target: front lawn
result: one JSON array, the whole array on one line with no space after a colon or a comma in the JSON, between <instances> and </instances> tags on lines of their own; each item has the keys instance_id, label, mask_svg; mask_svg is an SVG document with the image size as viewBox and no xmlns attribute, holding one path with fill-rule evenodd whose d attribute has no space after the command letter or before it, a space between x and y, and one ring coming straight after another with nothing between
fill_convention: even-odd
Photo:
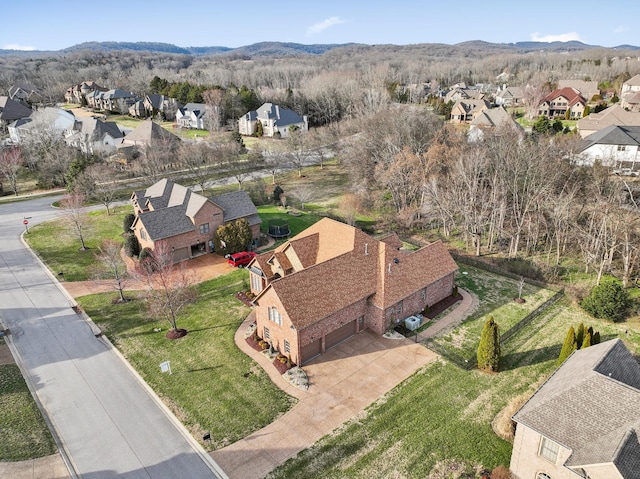
<instances>
[{"instance_id":1,"label":"front lawn","mask_svg":"<svg viewBox=\"0 0 640 479\"><path fill-rule=\"evenodd\" d=\"M29 228L29 233L23 236L27 242L54 274L63 272L64 281L84 281L90 279L91 266L95 264L95 255L102 240L107 238L122 241L123 224L124 216L132 211L130 206L123 206L113 209L111 215L107 215L103 209L89 213L91 227L86 231L85 242L89 249L85 251L80 251L80 241L71 228L59 220L43 223Z\"/></svg>"},{"instance_id":2,"label":"front lawn","mask_svg":"<svg viewBox=\"0 0 640 479\"><path fill-rule=\"evenodd\" d=\"M266 373L235 346L234 333L251 310L234 298L234 293L248 289L246 270L237 270L231 273L198 285L198 301L187 307L177 325L190 331L185 337L174 341L164 338L169 324L149 318L143 300L137 299L125 304L112 304L113 293L84 296L78 299L79 304L98 325L156 393L160 396L196 439L200 440L205 432L211 432L211 441L202 445L209 449L217 449L238 440L267 425L292 406L294 400L272 384ZM158 365L165 361L170 361L172 375L162 373Z\"/></svg>"},{"instance_id":3,"label":"front lawn","mask_svg":"<svg viewBox=\"0 0 640 479\"><path fill-rule=\"evenodd\" d=\"M13 364L0 365L0 427L0 461L9 462L21 461L45 456L56 453L57 449L53 439L37 407L17 365ZM0 344L4 344L4 340L0 337Z\"/></svg>"}]
</instances>

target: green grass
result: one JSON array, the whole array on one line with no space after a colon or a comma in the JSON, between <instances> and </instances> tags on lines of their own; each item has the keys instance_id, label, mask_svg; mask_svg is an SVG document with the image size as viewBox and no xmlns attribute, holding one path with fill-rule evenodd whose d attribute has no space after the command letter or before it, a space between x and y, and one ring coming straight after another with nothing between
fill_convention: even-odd
<instances>
[{"instance_id":1,"label":"green grass","mask_svg":"<svg viewBox=\"0 0 640 479\"><path fill-rule=\"evenodd\" d=\"M89 271L96 262L95 255L102 240L108 238L121 240L124 216L133 211L127 205L115 209L111 215L107 215L105 210L90 212L89 216L91 225L85 236L85 242L90 250L80 251L80 240L72 234L72 229L61 221L46 222L29 228L29 234L24 235L27 242L54 273L63 272L65 281L83 281L89 279Z\"/></svg>"},{"instance_id":2,"label":"green grass","mask_svg":"<svg viewBox=\"0 0 640 479\"><path fill-rule=\"evenodd\" d=\"M634 353L640 352L640 335L637 330L627 332L628 325L604 322L590 318L570 304L569 300L561 300L532 321L503 347L500 374L486 374L476 370L465 371L442 359L428 365L401 384L362 414L288 461L269 475L271 479L300 477L309 478L358 478L383 477L424 478L438 465L450 460L461 465L470 473L502 464L508 467L512 445L492 432L491 422L512 398L533 392L553 371L567 328L583 322L601 332L603 341L620 336Z\"/></svg>"},{"instance_id":3,"label":"green grass","mask_svg":"<svg viewBox=\"0 0 640 479\"><path fill-rule=\"evenodd\" d=\"M211 443L203 444L204 447L216 449L238 440L268 424L291 407L294 401L271 382L267 374L237 348L234 342L234 333L250 311L233 296L235 292L248 289L248 273L244 270L237 270L229 274L198 285L198 301L187 307L177 325L190 331L185 337L174 341L164 338L169 324L150 319L143 300L137 299L125 304L112 305L113 293L86 296L78 299L80 305L108 336L127 359L195 437L199 439L204 432L211 431ZM171 375L161 373L159 364L164 361L170 361L172 371ZM162 328L162 332L154 332L154 328Z\"/></svg>"},{"instance_id":4,"label":"green grass","mask_svg":"<svg viewBox=\"0 0 640 479\"><path fill-rule=\"evenodd\" d=\"M462 288L473 293L480 298L478 307L462 325L454 329L450 335L436 339L437 343L456 354L465 358L474 357L482 329L487 318L492 315L499 327L501 333L506 332L528 314L556 293L549 289L542 288L526 283L523 288L522 297L527 302L520 304L515 302L514 298L518 297L518 281L480 269L462 264L456 278L456 283Z\"/></svg>"},{"instance_id":5,"label":"green grass","mask_svg":"<svg viewBox=\"0 0 640 479\"><path fill-rule=\"evenodd\" d=\"M0 426L0 461L9 462L19 461L46 456L56 452L56 445L34 401L17 365L13 364L0 365ZM4 344L4 340L0 338L0 344Z\"/></svg>"}]
</instances>

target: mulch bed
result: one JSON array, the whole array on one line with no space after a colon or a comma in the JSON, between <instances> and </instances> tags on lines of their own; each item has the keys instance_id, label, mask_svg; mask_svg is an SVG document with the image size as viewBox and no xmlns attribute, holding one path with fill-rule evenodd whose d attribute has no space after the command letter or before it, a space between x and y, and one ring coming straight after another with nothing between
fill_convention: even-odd
<instances>
[{"instance_id":1,"label":"mulch bed","mask_svg":"<svg viewBox=\"0 0 640 479\"><path fill-rule=\"evenodd\" d=\"M253 307L254 306L251 301L253 301L251 299L246 292L240 291L242 292L239 292L235 293L235 297L244 304L249 307Z\"/></svg>"},{"instance_id":2,"label":"mulch bed","mask_svg":"<svg viewBox=\"0 0 640 479\"><path fill-rule=\"evenodd\" d=\"M448 308L463 299L461 294L459 293L455 296L452 295L429 307L428 313L425 317L429 319L433 319Z\"/></svg>"},{"instance_id":3,"label":"mulch bed","mask_svg":"<svg viewBox=\"0 0 640 479\"><path fill-rule=\"evenodd\" d=\"M262 351L262 349L258 343L259 342L255 340L253 335L252 335L247 338L246 337L246 342L254 349L257 351Z\"/></svg>"},{"instance_id":4,"label":"mulch bed","mask_svg":"<svg viewBox=\"0 0 640 479\"><path fill-rule=\"evenodd\" d=\"M289 368L286 363L282 363L276 358L272 363L281 375L285 373Z\"/></svg>"}]
</instances>

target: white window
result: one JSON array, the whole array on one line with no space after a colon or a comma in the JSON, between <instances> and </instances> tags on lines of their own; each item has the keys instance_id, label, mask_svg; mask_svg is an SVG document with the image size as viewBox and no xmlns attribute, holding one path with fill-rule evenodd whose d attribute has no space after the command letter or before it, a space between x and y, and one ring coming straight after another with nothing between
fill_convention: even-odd
<instances>
[{"instance_id":1,"label":"white window","mask_svg":"<svg viewBox=\"0 0 640 479\"><path fill-rule=\"evenodd\" d=\"M264 331L263 333L264 339L270 339L270 333L268 328L266 327L264 327Z\"/></svg>"},{"instance_id":2,"label":"white window","mask_svg":"<svg viewBox=\"0 0 640 479\"><path fill-rule=\"evenodd\" d=\"M209 233L209 223L207 223L199 225L199 230L200 234L205 234Z\"/></svg>"},{"instance_id":3,"label":"white window","mask_svg":"<svg viewBox=\"0 0 640 479\"><path fill-rule=\"evenodd\" d=\"M269 316L269 320L279 325L282 325L282 317L277 308L273 307L269 307L268 310Z\"/></svg>"},{"instance_id":4,"label":"white window","mask_svg":"<svg viewBox=\"0 0 640 479\"><path fill-rule=\"evenodd\" d=\"M147 240L147 236L145 230L143 229L140 230L140 235L143 240Z\"/></svg>"},{"instance_id":5,"label":"white window","mask_svg":"<svg viewBox=\"0 0 640 479\"><path fill-rule=\"evenodd\" d=\"M290 344L288 340L285 340L284 343L284 352L286 353L290 353Z\"/></svg>"},{"instance_id":6,"label":"white window","mask_svg":"<svg viewBox=\"0 0 640 479\"><path fill-rule=\"evenodd\" d=\"M542 457L556 464L559 449L559 445L553 441L545 437L542 437L540 445L539 454Z\"/></svg>"},{"instance_id":7,"label":"white window","mask_svg":"<svg viewBox=\"0 0 640 479\"><path fill-rule=\"evenodd\" d=\"M261 292L262 288L262 282L261 278L254 274L250 274L251 283L251 287L253 291L257 292Z\"/></svg>"},{"instance_id":8,"label":"white window","mask_svg":"<svg viewBox=\"0 0 640 479\"><path fill-rule=\"evenodd\" d=\"M617 151L626 151L626 146L624 145L618 145L617 147Z\"/></svg>"}]
</instances>

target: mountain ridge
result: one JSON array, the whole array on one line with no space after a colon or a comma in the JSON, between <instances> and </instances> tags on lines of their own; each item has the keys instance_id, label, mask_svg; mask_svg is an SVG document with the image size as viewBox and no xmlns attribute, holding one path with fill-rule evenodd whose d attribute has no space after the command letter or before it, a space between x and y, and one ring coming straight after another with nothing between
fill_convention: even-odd
<instances>
[{"instance_id":1,"label":"mountain ridge","mask_svg":"<svg viewBox=\"0 0 640 479\"><path fill-rule=\"evenodd\" d=\"M101 42L93 41L78 44L59 50L6 50L0 49L0 54L29 55L46 55L65 54L83 51L99 51L103 52L127 50L200 56L207 55L233 55L247 58L265 56L320 55L336 48L389 46L393 45L371 45L357 43L331 44L303 44L292 42L265 41L239 47L211 46L198 46L180 47L173 44L160 42L119 42L111 41ZM492 50L502 50L523 53L540 51L555 52L564 52L577 51L600 48L615 50L640 50L640 46L630 45L621 45L613 47L606 47L586 44L578 41L558 42L545 42L527 41L511 43L496 43L479 40L472 40L454 44L428 43L405 45L395 45L397 48L434 45L463 49L475 49L482 48Z\"/></svg>"}]
</instances>

